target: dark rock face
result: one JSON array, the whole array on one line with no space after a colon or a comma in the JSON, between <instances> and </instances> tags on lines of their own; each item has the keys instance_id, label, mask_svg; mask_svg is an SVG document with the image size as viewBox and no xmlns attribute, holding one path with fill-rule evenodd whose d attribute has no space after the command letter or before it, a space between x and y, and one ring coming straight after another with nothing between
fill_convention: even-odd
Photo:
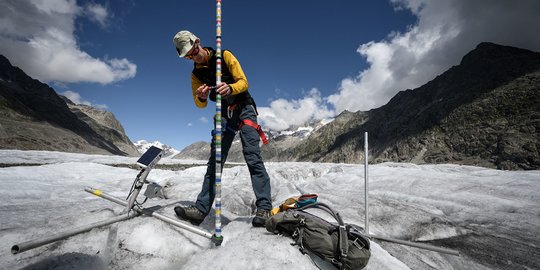
<instances>
[{"instance_id":1,"label":"dark rock face","mask_svg":"<svg viewBox=\"0 0 540 270\"><path fill-rule=\"evenodd\" d=\"M136 154L127 147L121 146L122 150L115 144L119 141L113 136L103 136L107 133L121 133L116 137L123 137L121 145L127 142L131 143L124 133L123 128L119 130L114 127L107 127L88 121L90 117L86 114L72 112L64 100L49 86L31 78L18 68L12 66L7 58L0 56L0 148L7 149L40 150L51 150L71 152L113 154L117 155ZM110 130L104 133L104 129Z\"/></svg>"},{"instance_id":2,"label":"dark rock face","mask_svg":"<svg viewBox=\"0 0 540 270\"><path fill-rule=\"evenodd\" d=\"M510 169L540 169L539 147L540 115L540 53L489 43L481 43L472 51L464 56L460 64L451 68L428 83L416 89L401 91L384 106L366 112L346 113L338 116L335 121L322 128L308 139L278 156L297 161L351 162L357 163L363 159L363 135L365 131L369 132L370 154L375 162L453 163Z\"/></svg>"},{"instance_id":3,"label":"dark rock face","mask_svg":"<svg viewBox=\"0 0 540 270\"><path fill-rule=\"evenodd\" d=\"M462 153L455 156L453 160L468 159L478 163L486 161L502 169L535 169L540 168L540 159L539 155L540 143L540 70L520 77L482 96L474 101L455 110L445 119L441 123L441 129L446 134L445 142L449 147L450 152Z\"/></svg>"},{"instance_id":4,"label":"dark rock face","mask_svg":"<svg viewBox=\"0 0 540 270\"><path fill-rule=\"evenodd\" d=\"M86 123L97 133L109 142L111 142L122 151L131 156L139 156L140 154L135 146L126 135L123 127L121 124L111 112L104 110L97 109L91 106L80 104L75 104L67 98L63 96L59 96L65 101L69 108L78 118Z\"/></svg>"},{"instance_id":5,"label":"dark rock face","mask_svg":"<svg viewBox=\"0 0 540 270\"><path fill-rule=\"evenodd\" d=\"M183 149L180 153L175 156L174 157L174 158L179 159L202 160L208 160L210 157L210 151L211 147L209 142L200 141L192 144ZM230 161L234 161L232 160L227 160Z\"/></svg>"}]
</instances>

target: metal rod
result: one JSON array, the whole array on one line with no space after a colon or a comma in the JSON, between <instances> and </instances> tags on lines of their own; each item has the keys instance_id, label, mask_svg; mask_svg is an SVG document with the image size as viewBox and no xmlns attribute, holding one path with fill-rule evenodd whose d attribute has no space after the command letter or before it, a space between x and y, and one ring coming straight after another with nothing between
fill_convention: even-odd
<instances>
[{"instance_id":1,"label":"metal rod","mask_svg":"<svg viewBox=\"0 0 540 270\"><path fill-rule=\"evenodd\" d=\"M217 92L216 99L215 131L215 136L214 140L215 144L215 159L216 163L215 168L215 220L215 236L216 244L223 240L221 233L221 178L222 168L221 164L222 158L221 151L222 153L221 144L222 140L221 111L222 106L221 95ZM216 87L221 83L222 72L221 67L222 56L221 45L222 39L221 24L222 20L221 9L221 0L216 0Z\"/></svg>"},{"instance_id":2,"label":"metal rod","mask_svg":"<svg viewBox=\"0 0 540 270\"><path fill-rule=\"evenodd\" d=\"M441 253L449 254L451 255L460 256L460 255L459 251L454 250L440 247L433 246L421 243L412 242L403 240L386 237L371 235L368 236L371 238L376 239L388 242L396 243L398 244L405 245L418 248L429 250Z\"/></svg>"},{"instance_id":3,"label":"metal rod","mask_svg":"<svg viewBox=\"0 0 540 270\"><path fill-rule=\"evenodd\" d=\"M438 252L452 255L459 256L459 252L457 251L445 248L437 247L425 244L412 242L398 239L395 239L387 237L377 236L369 234L369 215L368 190L369 192L368 169L369 160L368 151L368 132L365 132L364 137L364 159L365 191L365 231L367 235L371 238L380 240L414 247L429 250Z\"/></svg>"},{"instance_id":4,"label":"metal rod","mask_svg":"<svg viewBox=\"0 0 540 270\"><path fill-rule=\"evenodd\" d=\"M129 214L125 214L112 218L80 227L72 229L39 239L29 241L12 246L11 251L12 254L16 254L35 248L57 241L65 239L78 234L90 231L95 228L101 227L122 221L135 217L140 215L140 213L134 212L130 212Z\"/></svg>"},{"instance_id":5,"label":"metal rod","mask_svg":"<svg viewBox=\"0 0 540 270\"><path fill-rule=\"evenodd\" d=\"M85 191L92 194L118 204L122 206L127 206L128 202L119 198L113 196L100 190L92 188L93 187L85 187Z\"/></svg>"},{"instance_id":6,"label":"metal rod","mask_svg":"<svg viewBox=\"0 0 540 270\"><path fill-rule=\"evenodd\" d=\"M368 183L368 132L365 132L365 137L364 135L365 140L364 149L364 157L365 165L364 163L365 183L365 231L368 235L369 233L369 213L368 192L369 188Z\"/></svg>"},{"instance_id":7,"label":"metal rod","mask_svg":"<svg viewBox=\"0 0 540 270\"><path fill-rule=\"evenodd\" d=\"M213 235L210 233L197 227L191 225L180 221L174 218L169 217L158 213L148 208L144 208L138 209L134 208L135 211L158 219L196 234L203 236L207 238L212 239ZM97 196L108 200L115 203L125 206L127 202L123 200L113 196L105 192L90 187L86 187L85 191Z\"/></svg>"},{"instance_id":8,"label":"metal rod","mask_svg":"<svg viewBox=\"0 0 540 270\"><path fill-rule=\"evenodd\" d=\"M213 235L212 233L206 231L201 229L182 222L174 218L173 218L153 212L152 212L151 216L160 220L191 232L200 235L209 239L212 239Z\"/></svg>"}]
</instances>

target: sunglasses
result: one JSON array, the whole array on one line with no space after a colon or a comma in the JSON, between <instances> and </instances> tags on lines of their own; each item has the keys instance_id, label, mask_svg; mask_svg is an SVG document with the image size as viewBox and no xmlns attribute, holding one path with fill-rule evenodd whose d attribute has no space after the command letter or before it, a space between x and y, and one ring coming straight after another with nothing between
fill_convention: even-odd
<instances>
[{"instance_id":1,"label":"sunglasses","mask_svg":"<svg viewBox=\"0 0 540 270\"><path fill-rule=\"evenodd\" d=\"M189 51L184 57L191 60L192 58L193 60L193 57L199 53L199 47L197 43L196 43L192 49L190 53Z\"/></svg>"}]
</instances>

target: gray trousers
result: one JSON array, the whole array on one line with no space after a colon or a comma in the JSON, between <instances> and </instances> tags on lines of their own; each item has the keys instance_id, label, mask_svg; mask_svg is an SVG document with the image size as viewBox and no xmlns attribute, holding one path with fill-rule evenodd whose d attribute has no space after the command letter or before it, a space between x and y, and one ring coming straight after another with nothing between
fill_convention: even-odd
<instances>
[{"instance_id":1,"label":"gray trousers","mask_svg":"<svg viewBox=\"0 0 540 270\"><path fill-rule=\"evenodd\" d=\"M256 204L257 208L268 210L272 209L270 180L261 157L259 144L260 138L256 129L247 125L243 125L240 130L240 134L244 157L250 173L252 185L256 199ZM231 118L222 117L222 124L223 128L222 137L222 157L221 162L222 168L227 158L229 150L239 127L240 121L244 119L249 119L257 124L257 115L253 106L252 105L242 106L234 111ZM207 164L207 169L201 191L198 196L195 206L203 213L208 214L211 210L215 195L215 149L214 136L212 136L211 151L211 156ZM223 115L227 115L225 110Z\"/></svg>"}]
</instances>

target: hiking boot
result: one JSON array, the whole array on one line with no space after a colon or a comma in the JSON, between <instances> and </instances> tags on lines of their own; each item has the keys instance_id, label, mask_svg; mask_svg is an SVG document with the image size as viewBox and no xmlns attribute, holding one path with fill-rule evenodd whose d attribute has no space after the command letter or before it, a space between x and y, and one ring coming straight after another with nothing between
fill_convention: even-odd
<instances>
[{"instance_id":1,"label":"hiking boot","mask_svg":"<svg viewBox=\"0 0 540 270\"><path fill-rule=\"evenodd\" d=\"M174 210L177 216L181 219L189 221L192 224L197 226L202 223L206 216L207 215L198 210L195 206L191 205L189 206L175 206Z\"/></svg>"},{"instance_id":2,"label":"hiking boot","mask_svg":"<svg viewBox=\"0 0 540 270\"><path fill-rule=\"evenodd\" d=\"M252 221L252 226L255 227L264 227L266 222L269 218L270 216L270 212L269 210L261 209L257 209L256 215L255 216Z\"/></svg>"}]
</instances>

